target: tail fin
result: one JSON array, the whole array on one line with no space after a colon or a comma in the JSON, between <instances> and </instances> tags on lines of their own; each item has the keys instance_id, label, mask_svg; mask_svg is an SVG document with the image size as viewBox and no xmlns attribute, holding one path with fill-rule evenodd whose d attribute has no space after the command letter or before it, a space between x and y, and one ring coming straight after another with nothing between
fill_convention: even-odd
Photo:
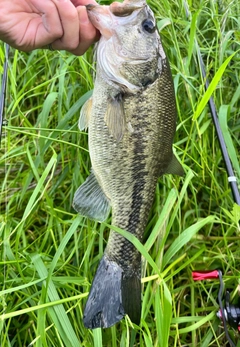
<instances>
[{"instance_id":1,"label":"tail fin","mask_svg":"<svg viewBox=\"0 0 240 347\"><path fill-rule=\"evenodd\" d=\"M136 324L140 324L141 308L141 286L140 279L136 276L129 278L125 278L123 270L116 262L110 260L104 255L100 262L97 272L94 279L86 305L83 319L85 327L90 329L99 328L106 328L112 326L123 318L125 314L128 314L132 322Z\"/></svg>"}]
</instances>

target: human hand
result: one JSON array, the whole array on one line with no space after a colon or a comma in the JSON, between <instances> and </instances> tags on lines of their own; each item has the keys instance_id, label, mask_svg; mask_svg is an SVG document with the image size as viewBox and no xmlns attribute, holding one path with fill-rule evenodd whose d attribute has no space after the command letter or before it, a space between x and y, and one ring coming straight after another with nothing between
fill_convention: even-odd
<instances>
[{"instance_id":1,"label":"human hand","mask_svg":"<svg viewBox=\"0 0 240 347\"><path fill-rule=\"evenodd\" d=\"M90 3L95 4L97 3L93 0L5 0L0 0L0 39L12 46L20 50L28 52L34 49L47 47L51 44L52 48L58 50L67 50L76 55L82 55L89 47L89 46L99 38L99 34L89 20L85 6Z\"/></svg>"}]
</instances>

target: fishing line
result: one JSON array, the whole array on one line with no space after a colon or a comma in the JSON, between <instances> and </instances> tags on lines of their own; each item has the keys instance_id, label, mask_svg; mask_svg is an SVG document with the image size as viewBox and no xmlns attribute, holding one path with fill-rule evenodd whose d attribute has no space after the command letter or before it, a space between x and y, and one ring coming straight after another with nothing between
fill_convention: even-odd
<instances>
[{"instance_id":1,"label":"fishing line","mask_svg":"<svg viewBox=\"0 0 240 347\"><path fill-rule=\"evenodd\" d=\"M2 132L3 118L4 114L4 110L6 94L7 77L8 65L9 47L8 43L7 45L6 43L5 50L5 59L3 68L2 81L0 99L0 143L1 145Z\"/></svg>"}]
</instances>

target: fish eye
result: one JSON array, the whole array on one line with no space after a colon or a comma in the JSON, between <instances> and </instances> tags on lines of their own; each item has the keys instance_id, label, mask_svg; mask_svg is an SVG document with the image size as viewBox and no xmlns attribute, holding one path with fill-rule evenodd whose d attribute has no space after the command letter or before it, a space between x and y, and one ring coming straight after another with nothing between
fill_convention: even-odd
<instances>
[{"instance_id":1,"label":"fish eye","mask_svg":"<svg viewBox=\"0 0 240 347\"><path fill-rule=\"evenodd\" d=\"M156 27L153 21L151 20L147 19L143 21L142 24L143 29L149 33L151 33L155 32L156 28Z\"/></svg>"}]
</instances>

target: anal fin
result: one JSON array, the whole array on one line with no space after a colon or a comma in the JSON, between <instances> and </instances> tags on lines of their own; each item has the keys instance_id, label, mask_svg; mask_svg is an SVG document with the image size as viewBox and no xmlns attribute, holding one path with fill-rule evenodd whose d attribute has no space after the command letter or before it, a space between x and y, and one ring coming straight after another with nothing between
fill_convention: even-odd
<instances>
[{"instance_id":1,"label":"anal fin","mask_svg":"<svg viewBox=\"0 0 240 347\"><path fill-rule=\"evenodd\" d=\"M81 215L100 222L106 220L110 211L110 202L102 190L95 176L93 171L86 180L77 190L74 195L73 204L73 208Z\"/></svg>"}]
</instances>

